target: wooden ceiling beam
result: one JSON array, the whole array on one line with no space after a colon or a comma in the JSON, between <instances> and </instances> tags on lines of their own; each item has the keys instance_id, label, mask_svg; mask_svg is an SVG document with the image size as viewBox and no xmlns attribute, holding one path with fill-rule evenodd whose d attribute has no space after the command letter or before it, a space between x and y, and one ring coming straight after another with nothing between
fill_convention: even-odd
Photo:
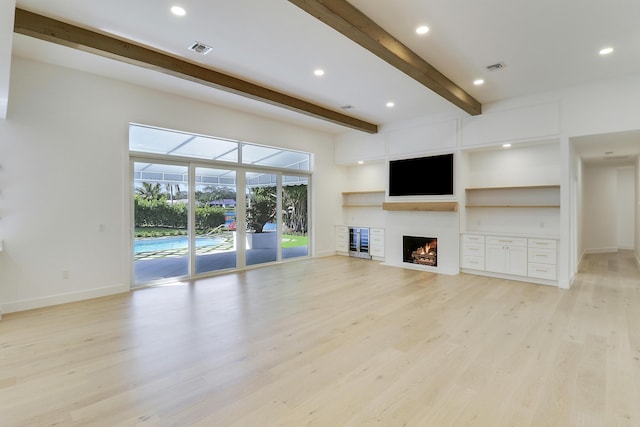
<instances>
[{"instance_id":1,"label":"wooden ceiling beam","mask_svg":"<svg viewBox=\"0 0 640 427\"><path fill-rule=\"evenodd\" d=\"M294 4L366 49L471 115L477 115L481 114L482 107L480 103L423 59L399 41L359 10L345 0L288 0Z\"/></svg>"},{"instance_id":2,"label":"wooden ceiling beam","mask_svg":"<svg viewBox=\"0 0 640 427\"><path fill-rule=\"evenodd\" d=\"M274 105L337 124L369 133L377 133L378 126L311 103L202 66L183 60L160 51L63 22L18 8L15 9L14 32L47 41L161 72L211 87Z\"/></svg>"}]
</instances>

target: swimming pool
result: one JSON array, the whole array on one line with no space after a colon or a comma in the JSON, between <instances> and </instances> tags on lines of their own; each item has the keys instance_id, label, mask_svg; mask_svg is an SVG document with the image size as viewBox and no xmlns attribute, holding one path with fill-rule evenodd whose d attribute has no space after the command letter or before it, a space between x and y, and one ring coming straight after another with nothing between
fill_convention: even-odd
<instances>
[{"instance_id":1,"label":"swimming pool","mask_svg":"<svg viewBox=\"0 0 640 427\"><path fill-rule=\"evenodd\" d=\"M154 252L170 250L174 250L187 249L188 245L188 236L172 236L170 237L152 238L136 239L134 242L134 253L137 254L145 252ZM206 237L196 237L196 248L207 246L214 246L222 244L225 240L223 238L214 236L208 236Z\"/></svg>"}]
</instances>

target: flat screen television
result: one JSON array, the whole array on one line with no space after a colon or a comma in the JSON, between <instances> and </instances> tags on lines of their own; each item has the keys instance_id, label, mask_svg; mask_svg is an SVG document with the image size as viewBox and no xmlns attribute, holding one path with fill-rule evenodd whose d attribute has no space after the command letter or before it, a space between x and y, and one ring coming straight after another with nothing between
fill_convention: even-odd
<instances>
[{"instance_id":1,"label":"flat screen television","mask_svg":"<svg viewBox=\"0 0 640 427\"><path fill-rule=\"evenodd\" d=\"M453 195L454 181L454 170L453 153L426 157L395 160L389 161L389 196L420 196Z\"/></svg>"}]
</instances>

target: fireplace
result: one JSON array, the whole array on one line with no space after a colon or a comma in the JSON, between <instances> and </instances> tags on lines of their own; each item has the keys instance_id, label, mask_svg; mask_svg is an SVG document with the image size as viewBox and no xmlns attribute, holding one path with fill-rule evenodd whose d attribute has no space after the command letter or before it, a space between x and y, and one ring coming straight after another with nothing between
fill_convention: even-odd
<instances>
[{"instance_id":1,"label":"fireplace","mask_svg":"<svg viewBox=\"0 0 640 427\"><path fill-rule=\"evenodd\" d=\"M437 238L433 237L403 236L403 262L408 263L433 267L437 267Z\"/></svg>"}]
</instances>

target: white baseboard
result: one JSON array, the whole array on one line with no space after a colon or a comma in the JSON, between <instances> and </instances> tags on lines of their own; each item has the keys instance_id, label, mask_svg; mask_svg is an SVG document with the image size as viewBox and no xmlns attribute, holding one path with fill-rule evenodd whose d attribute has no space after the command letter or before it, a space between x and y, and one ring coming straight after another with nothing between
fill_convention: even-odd
<instances>
[{"instance_id":1,"label":"white baseboard","mask_svg":"<svg viewBox=\"0 0 640 427\"><path fill-rule=\"evenodd\" d=\"M557 280L553 280L541 279L525 276L521 276L505 274L501 273L489 272L480 270L466 269L462 268L459 273L463 273L477 275L515 281L537 284L551 286L556 287L560 287Z\"/></svg>"},{"instance_id":2,"label":"white baseboard","mask_svg":"<svg viewBox=\"0 0 640 427\"><path fill-rule=\"evenodd\" d=\"M0 306L0 313L5 314L40 308L67 303L128 292L130 290L128 286L124 284L110 286L61 294L44 297L4 303Z\"/></svg>"},{"instance_id":3,"label":"white baseboard","mask_svg":"<svg viewBox=\"0 0 640 427\"><path fill-rule=\"evenodd\" d=\"M578 260L577 266L577 270L580 271L581 266L582 268L583 259L584 261L585 251L583 251L580 256Z\"/></svg>"},{"instance_id":4,"label":"white baseboard","mask_svg":"<svg viewBox=\"0 0 640 427\"><path fill-rule=\"evenodd\" d=\"M314 257L317 258L327 257L337 255L337 254L339 255L342 253L338 253L335 251L320 251L315 253Z\"/></svg>"},{"instance_id":5,"label":"white baseboard","mask_svg":"<svg viewBox=\"0 0 640 427\"><path fill-rule=\"evenodd\" d=\"M584 254L589 254L608 253L614 253L618 252L618 248L616 247L606 247L602 248L599 248L585 249Z\"/></svg>"}]
</instances>

